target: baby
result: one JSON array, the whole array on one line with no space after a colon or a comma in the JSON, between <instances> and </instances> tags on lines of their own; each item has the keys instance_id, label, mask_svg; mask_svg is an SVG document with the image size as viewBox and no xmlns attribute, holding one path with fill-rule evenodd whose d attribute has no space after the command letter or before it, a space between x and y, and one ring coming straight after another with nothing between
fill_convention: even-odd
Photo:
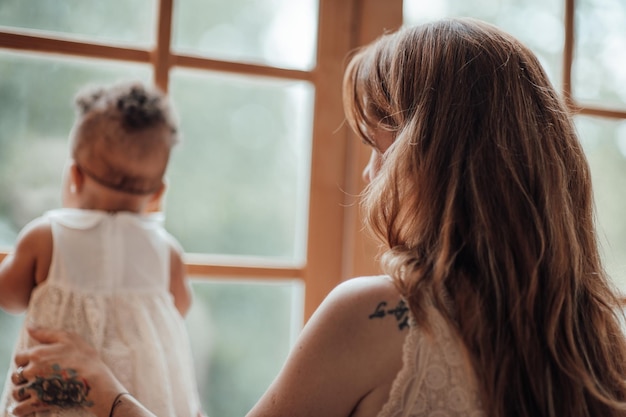
<instances>
[{"instance_id":1,"label":"baby","mask_svg":"<svg viewBox=\"0 0 626 417\"><path fill-rule=\"evenodd\" d=\"M191 304L191 293L186 279L180 244L162 227L162 215L153 212L165 190L164 178L171 150L178 141L176 122L167 99L162 92L138 83L121 83L108 87L85 90L76 96L78 116L71 135L70 159L63 176L62 196L63 208L50 211L27 225L18 236L15 251L0 264L0 307L13 314L27 310L25 323L36 326L61 329L77 332L90 342L131 394L158 416L195 416L201 413L187 334L183 319ZM52 400L64 416L89 416L89 383L71 374L58 372L58 384L73 385L77 394L74 398L56 398ZM30 387L48 401L54 394L53 387L36 379ZM0 401L0 416L6 416L13 400L8 393L12 384L8 379ZM24 327L16 348L21 349L32 344Z\"/></svg>"}]
</instances>

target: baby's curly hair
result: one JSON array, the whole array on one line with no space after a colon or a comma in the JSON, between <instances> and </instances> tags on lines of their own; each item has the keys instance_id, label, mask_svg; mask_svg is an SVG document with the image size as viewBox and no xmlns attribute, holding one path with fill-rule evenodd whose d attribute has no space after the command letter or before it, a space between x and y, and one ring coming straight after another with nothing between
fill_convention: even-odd
<instances>
[{"instance_id":1,"label":"baby's curly hair","mask_svg":"<svg viewBox=\"0 0 626 417\"><path fill-rule=\"evenodd\" d=\"M100 86L94 87L87 87L79 92L75 98L75 104L78 111L79 117L85 117L91 113L117 113L120 118L122 126L129 131L145 129L164 123L171 129L173 144L178 141L177 133L178 129L174 114L165 95L158 89L154 87L148 87L138 82L126 82L107 87Z\"/></svg>"},{"instance_id":2,"label":"baby's curly hair","mask_svg":"<svg viewBox=\"0 0 626 417\"><path fill-rule=\"evenodd\" d=\"M82 164L85 172L95 167L90 176L98 178L101 183L117 190L140 194L150 190L160 182L161 178L146 178L131 174L134 170L115 161L113 155L123 154L135 164L146 164L148 156L161 152L169 152L179 139L176 117L166 95L157 88L134 81L117 83L109 86L84 87L75 97L77 117L71 148L72 156L76 162Z\"/></svg>"}]
</instances>

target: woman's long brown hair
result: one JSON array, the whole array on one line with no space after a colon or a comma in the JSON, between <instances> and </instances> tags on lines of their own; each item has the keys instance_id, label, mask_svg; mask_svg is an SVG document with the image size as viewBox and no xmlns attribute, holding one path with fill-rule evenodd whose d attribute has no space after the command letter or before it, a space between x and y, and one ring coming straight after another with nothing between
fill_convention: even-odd
<instances>
[{"instance_id":1,"label":"woman's long brown hair","mask_svg":"<svg viewBox=\"0 0 626 417\"><path fill-rule=\"evenodd\" d=\"M626 343L620 327L621 313L618 297L603 269L596 238L593 199L589 167L568 112L533 53L509 35L488 24L469 19L449 19L388 34L356 53L349 62L344 81L344 105L348 122L363 139L371 141L371 132L381 128L395 133L395 141L384 155L382 170L366 190L363 203L368 224L384 244L383 264L409 303L418 324L428 327L422 307L425 294L434 294L436 304L459 333L467 349L483 393L485 410L490 417L609 417L626 415ZM454 309L446 309L441 294L448 293Z\"/></svg>"}]
</instances>

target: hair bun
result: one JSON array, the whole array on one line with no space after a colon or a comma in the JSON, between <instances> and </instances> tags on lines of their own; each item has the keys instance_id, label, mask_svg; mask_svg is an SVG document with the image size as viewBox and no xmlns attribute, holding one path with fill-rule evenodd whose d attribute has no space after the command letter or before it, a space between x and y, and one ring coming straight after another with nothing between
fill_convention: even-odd
<instances>
[{"instance_id":1,"label":"hair bun","mask_svg":"<svg viewBox=\"0 0 626 417\"><path fill-rule=\"evenodd\" d=\"M144 87L140 85L136 85L131 87L127 94L122 95L117 101L117 108L122 114L124 126L134 128L141 128L151 124L163 118L160 103L160 97L148 93Z\"/></svg>"}]
</instances>

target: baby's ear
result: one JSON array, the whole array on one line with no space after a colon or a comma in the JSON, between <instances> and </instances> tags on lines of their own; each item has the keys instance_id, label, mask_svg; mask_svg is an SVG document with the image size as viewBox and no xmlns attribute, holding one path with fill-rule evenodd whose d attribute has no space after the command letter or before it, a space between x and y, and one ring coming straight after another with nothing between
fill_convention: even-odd
<instances>
[{"instance_id":1,"label":"baby's ear","mask_svg":"<svg viewBox=\"0 0 626 417\"><path fill-rule=\"evenodd\" d=\"M70 185L73 189L73 192L77 192L81 191L84 184L84 175L85 175L76 162L72 160L70 167Z\"/></svg>"},{"instance_id":2,"label":"baby's ear","mask_svg":"<svg viewBox=\"0 0 626 417\"><path fill-rule=\"evenodd\" d=\"M160 186L157 191L156 191L151 195L148 203L146 209L147 212L157 212L162 211L162 199L164 195L166 189L166 185L165 181L162 181Z\"/></svg>"}]
</instances>

